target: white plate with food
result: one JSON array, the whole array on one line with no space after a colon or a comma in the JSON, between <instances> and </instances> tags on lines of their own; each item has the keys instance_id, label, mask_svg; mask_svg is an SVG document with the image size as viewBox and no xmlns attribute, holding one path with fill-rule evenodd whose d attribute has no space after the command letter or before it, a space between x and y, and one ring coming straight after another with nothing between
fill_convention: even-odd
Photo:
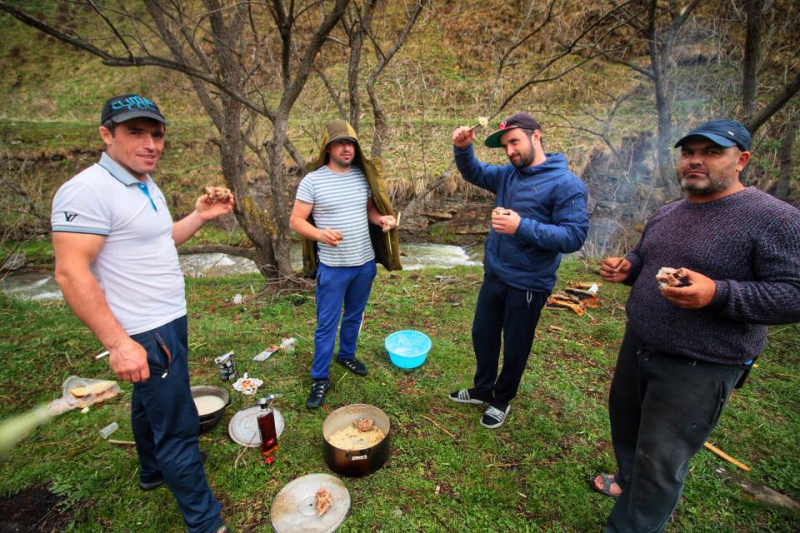
<instances>
[{"instance_id":1,"label":"white plate with food","mask_svg":"<svg viewBox=\"0 0 800 533\"><path fill-rule=\"evenodd\" d=\"M297 478L286 484L277 495L271 507L270 514L271 523L276 533L332 533L343 523L349 510L351 501L349 493L343 482L338 478L328 474L316 473Z\"/></svg>"}]
</instances>

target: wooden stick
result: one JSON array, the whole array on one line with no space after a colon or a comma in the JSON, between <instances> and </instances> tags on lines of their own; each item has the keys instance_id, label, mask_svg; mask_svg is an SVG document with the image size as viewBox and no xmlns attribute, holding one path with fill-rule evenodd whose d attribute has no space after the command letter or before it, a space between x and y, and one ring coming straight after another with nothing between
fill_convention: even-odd
<instances>
[{"instance_id":1,"label":"wooden stick","mask_svg":"<svg viewBox=\"0 0 800 533\"><path fill-rule=\"evenodd\" d=\"M705 448L721 458L727 461L741 469L745 471L751 471L751 468L730 456L721 450L714 446L708 442L705 442L704 445Z\"/></svg>"},{"instance_id":2,"label":"wooden stick","mask_svg":"<svg viewBox=\"0 0 800 533\"><path fill-rule=\"evenodd\" d=\"M110 439L106 439L108 443L118 445L134 446L137 444L133 441L126 441Z\"/></svg>"},{"instance_id":3,"label":"wooden stick","mask_svg":"<svg viewBox=\"0 0 800 533\"><path fill-rule=\"evenodd\" d=\"M435 426L452 438L452 439L457 440L457 437L452 433L441 426L433 420L427 416L423 415L423 419L424 418L430 422Z\"/></svg>"}]
</instances>

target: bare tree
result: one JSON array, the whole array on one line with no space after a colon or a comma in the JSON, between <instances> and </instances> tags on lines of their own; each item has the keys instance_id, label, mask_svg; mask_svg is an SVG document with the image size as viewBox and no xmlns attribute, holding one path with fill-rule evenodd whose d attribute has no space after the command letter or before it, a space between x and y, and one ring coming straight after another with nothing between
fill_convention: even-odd
<instances>
[{"instance_id":1,"label":"bare tree","mask_svg":"<svg viewBox=\"0 0 800 533\"><path fill-rule=\"evenodd\" d=\"M671 77L671 72L674 61L673 55L683 28L699 4L701 0L693 0L680 10L673 2L664 4L656 0L646 0L632 3L624 8L622 12L626 23L633 31L633 36L626 51L629 53L638 48L646 48L649 59L649 67L642 66L619 53L610 52L606 56L611 60L629 67L652 82L654 88L657 118L656 162L659 183L671 190L675 189L672 173L672 165L670 151L673 123L672 113L676 87Z\"/></svg>"},{"instance_id":2,"label":"bare tree","mask_svg":"<svg viewBox=\"0 0 800 533\"><path fill-rule=\"evenodd\" d=\"M787 81L782 87L772 93L772 97L759 112L757 100L759 89L763 89L759 83L762 51L765 45L763 32L764 18L763 10L765 3L754 0L745 0L746 33L742 63L742 108L743 122L753 136L767 122L790 102L800 90L800 67L791 63L784 65ZM767 8L787 25L796 26L798 12L782 8L774 3L767 3ZM797 43L793 42L787 51L797 57ZM792 42L793 37L789 31L778 36ZM791 69L795 70L793 77L791 73Z\"/></svg>"},{"instance_id":3,"label":"bare tree","mask_svg":"<svg viewBox=\"0 0 800 533\"><path fill-rule=\"evenodd\" d=\"M495 42L496 71L484 107L483 114L490 119L495 118L517 98L533 86L557 81L585 66L592 61L608 54L610 50L602 47L607 37L628 21L623 10L634 0L629 0L605 10L590 10L577 26L573 27L565 34L556 29L551 32L556 35L548 54L532 54L530 48L537 43L534 38L547 32L563 10L571 9L569 3L562 0L549 0L545 5L535 0L530 0L514 31L504 32L510 39ZM446 169L419 191L406 206L403 212L407 215L413 215L423 204L424 198L440 187L450 178L454 165L451 161ZM507 71L512 68L524 73L521 79L509 84L505 78ZM524 69L519 69L519 62L530 66ZM579 54L579 61L569 61Z\"/></svg>"},{"instance_id":4,"label":"bare tree","mask_svg":"<svg viewBox=\"0 0 800 533\"><path fill-rule=\"evenodd\" d=\"M349 111L346 111L340 94L326 77L322 66L317 65L316 70L323 81L342 118L347 118L356 131L359 131L363 111L361 101L360 80L363 76L361 70L364 42L367 41L375 56L375 63L367 75L366 89L369 99L374 122L371 157L378 158L382 156L384 143L388 132L388 118L381 102L376 86L377 81L388 64L406 42L428 0L418 0L412 9L408 10L405 24L399 31L390 44L383 43L373 28L373 21L377 11L387 6L385 0L364 0L363 4L352 3L342 19L342 25L349 40L349 50L347 77L347 90Z\"/></svg>"},{"instance_id":5,"label":"bare tree","mask_svg":"<svg viewBox=\"0 0 800 533\"><path fill-rule=\"evenodd\" d=\"M85 0L82 4L94 11L107 33L103 35L81 35L79 27L67 27L40 19L8 2L0 1L0 8L23 22L68 44L101 58L105 65L119 67L156 66L186 75L198 99L219 135L212 141L218 147L222 173L236 200L235 214L238 222L253 244L255 249L241 254L253 256L264 277L287 279L295 277L290 262L291 233L288 224L290 199L284 153L288 153L302 175L306 162L286 132L290 114L312 71L322 72L315 64L324 47L339 40L332 34L338 24L345 24L351 43L350 77L351 117L360 117L361 111L358 96L358 70L364 37L368 37L375 47L377 58L367 85L377 122L386 123L377 95L373 96L375 81L390 59L403 45L425 2L419 0L389 51L383 52L370 28L372 17L381 0L365 0L363 5L351 9L347 24L344 19L351 0L270 0L266 2L210 0L196 2L177 0L145 0L146 16L129 10L124 3ZM268 205L260 206L247 179L248 150L256 156L268 179ZM273 57L271 51L274 47L280 51Z\"/></svg>"}]
</instances>

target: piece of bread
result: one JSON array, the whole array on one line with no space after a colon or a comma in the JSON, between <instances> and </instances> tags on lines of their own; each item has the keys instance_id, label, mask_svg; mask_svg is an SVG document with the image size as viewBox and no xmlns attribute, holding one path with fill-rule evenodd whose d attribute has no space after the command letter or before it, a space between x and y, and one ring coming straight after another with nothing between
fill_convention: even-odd
<instances>
[{"instance_id":1,"label":"piece of bread","mask_svg":"<svg viewBox=\"0 0 800 533\"><path fill-rule=\"evenodd\" d=\"M511 211L505 208L501 207L497 207L493 210L492 215L495 216L510 215Z\"/></svg>"},{"instance_id":2,"label":"piece of bread","mask_svg":"<svg viewBox=\"0 0 800 533\"><path fill-rule=\"evenodd\" d=\"M661 288L668 287L683 287L688 286L691 284L684 268L675 269L668 267L661 267L655 276Z\"/></svg>"},{"instance_id":3,"label":"piece of bread","mask_svg":"<svg viewBox=\"0 0 800 533\"><path fill-rule=\"evenodd\" d=\"M113 381L99 381L94 383L84 386L74 388L70 390L70 394L77 399L83 398L89 396L98 395L108 390L117 384Z\"/></svg>"},{"instance_id":4,"label":"piece of bread","mask_svg":"<svg viewBox=\"0 0 800 533\"><path fill-rule=\"evenodd\" d=\"M208 195L208 201L212 203L225 203L229 201L232 197L232 193L228 188L220 186L206 186L205 189L205 194Z\"/></svg>"}]
</instances>

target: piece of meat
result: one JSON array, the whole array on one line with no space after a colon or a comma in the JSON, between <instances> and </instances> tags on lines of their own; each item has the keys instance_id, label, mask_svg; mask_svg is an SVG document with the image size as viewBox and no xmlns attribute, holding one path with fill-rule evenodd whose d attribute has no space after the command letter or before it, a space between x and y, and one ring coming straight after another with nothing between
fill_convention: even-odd
<instances>
[{"instance_id":1,"label":"piece of meat","mask_svg":"<svg viewBox=\"0 0 800 533\"><path fill-rule=\"evenodd\" d=\"M228 188L219 186L205 186L205 192L208 196L208 201L212 203L224 203L229 201L232 197L232 193Z\"/></svg>"},{"instance_id":2,"label":"piece of meat","mask_svg":"<svg viewBox=\"0 0 800 533\"><path fill-rule=\"evenodd\" d=\"M670 287L683 287L688 286L691 284L684 268L675 269L668 267L661 267L655 276L661 288L669 286Z\"/></svg>"},{"instance_id":3,"label":"piece of meat","mask_svg":"<svg viewBox=\"0 0 800 533\"><path fill-rule=\"evenodd\" d=\"M374 420L367 418L361 418L353 422L353 426L361 432L367 432L373 429L374 425Z\"/></svg>"},{"instance_id":4,"label":"piece of meat","mask_svg":"<svg viewBox=\"0 0 800 533\"><path fill-rule=\"evenodd\" d=\"M317 515L320 517L324 515L332 506L334 502L333 496L329 490L321 486L317 491L315 495L315 503Z\"/></svg>"}]
</instances>

